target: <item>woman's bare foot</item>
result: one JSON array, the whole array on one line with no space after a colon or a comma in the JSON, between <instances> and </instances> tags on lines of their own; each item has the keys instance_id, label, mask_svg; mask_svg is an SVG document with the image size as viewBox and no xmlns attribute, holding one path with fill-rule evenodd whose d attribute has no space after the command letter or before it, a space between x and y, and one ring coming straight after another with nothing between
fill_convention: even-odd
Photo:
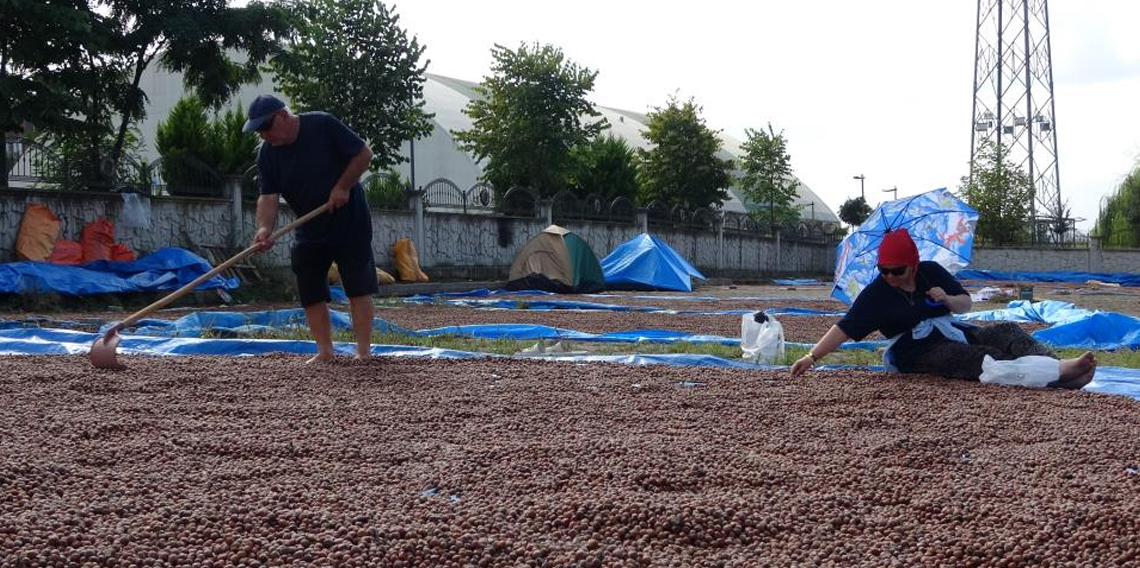
<instances>
[{"instance_id":1,"label":"woman's bare foot","mask_svg":"<svg viewBox=\"0 0 1140 568\"><path fill-rule=\"evenodd\" d=\"M1079 357L1060 361L1060 375L1058 380L1048 385L1050 387L1077 390L1082 388L1090 382L1095 374L1097 364L1094 353L1087 351Z\"/></svg>"}]
</instances>

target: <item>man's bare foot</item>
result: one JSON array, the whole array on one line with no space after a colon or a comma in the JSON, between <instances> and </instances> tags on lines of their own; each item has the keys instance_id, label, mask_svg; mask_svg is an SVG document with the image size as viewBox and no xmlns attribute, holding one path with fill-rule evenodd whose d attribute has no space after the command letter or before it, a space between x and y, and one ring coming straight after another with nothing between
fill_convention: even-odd
<instances>
[{"instance_id":1,"label":"man's bare foot","mask_svg":"<svg viewBox=\"0 0 1140 568\"><path fill-rule=\"evenodd\" d=\"M335 359L335 354L318 354L313 357L307 360L305 364L324 363L332 363Z\"/></svg>"},{"instance_id":2,"label":"man's bare foot","mask_svg":"<svg viewBox=\"0 0 1140 568\"><path fill-rule=\"evenodd\" d=\"M356 361L360 361L367 360L371 358L371 354L361 354L357 353L359 354L354 355L353 360Z\"/></svg>"},{"instance_id":3,"label":"man's bare foot","mask_svg":"<svg viewBox=\"0 0 1140 568\"><path fill-rule=\"evenodd\" d=\"M1094 355L1091 351L1087 351L1079 357L1060 361L1060 375L1058 380L1046 386L1057 388L1062 388L1076 390L1083 388L1092 380L1095 373L1097 363Z\"/></svg>"}]
</instances>

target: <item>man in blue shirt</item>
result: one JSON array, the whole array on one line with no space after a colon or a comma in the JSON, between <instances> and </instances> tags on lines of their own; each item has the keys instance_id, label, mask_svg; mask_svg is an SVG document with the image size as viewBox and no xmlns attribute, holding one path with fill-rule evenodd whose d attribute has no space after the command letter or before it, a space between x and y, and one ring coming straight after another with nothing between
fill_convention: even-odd
<instances>
[{"instance_id":1,"label":"man in blue shirt","mask_svg":"<svg viewBox=\"0 0 1140 568\"><path fill-rule=\"evenodd\" d=\"M318 353L309 362L326 362L334 359L331 335L331 322L328 304L330 297L327 275L332 262L336 262L350 305L358 359L370 356L372 322L374 311L371 295L378 291L372 247L372 228L370 214L359 179L367 169L373 154L361 138L330 114L319 112L292 114L281 100L272 95L261 95L251 103L244 131L256 131L263 140L257 156L260 184L256 215L257 231L254 241L264 251L275 245L270 237L276 225L278 198L282 196L298 217L328 203L329 211L298 227L291 255L291 267L296 277L299 296L310 331L317 343Z\"/></svg>"}]
</instances>

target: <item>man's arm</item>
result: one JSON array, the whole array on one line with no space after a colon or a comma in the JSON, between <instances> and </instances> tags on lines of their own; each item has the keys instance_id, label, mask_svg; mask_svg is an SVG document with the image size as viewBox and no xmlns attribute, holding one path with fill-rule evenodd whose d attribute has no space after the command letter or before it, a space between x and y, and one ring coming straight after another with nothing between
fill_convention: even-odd
<instances>
[{"instance_id":1,"label":"man's arm","mask_svg":"<svg viewBox=\"0 0 1140 568\"><path fill-rule=\"evenodd\" d=\"M263 194L258 197L256 209L256 219L257 229L253 243L261 246L260 251L264 252L274 245L274 241L270 239L278 218L278 194Z\"/></svg>"},{"instance_id":2,"label":"man's arm","mask_svg":"<svg viewBox=\"0 0 1140 568\"><path fill-rule=\"evenodd\" d=\"M349 201L349 191L367 169L373 154L366 143L361 149L349 162L330 194L329 201L330 210L335 210Z\"/></svg>"}]
</instances>

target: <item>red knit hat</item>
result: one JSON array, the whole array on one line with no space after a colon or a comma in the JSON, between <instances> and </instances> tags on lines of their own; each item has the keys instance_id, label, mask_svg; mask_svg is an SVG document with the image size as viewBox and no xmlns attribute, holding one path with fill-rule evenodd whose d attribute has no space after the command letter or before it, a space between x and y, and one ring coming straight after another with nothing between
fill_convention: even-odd
<instances>
[{"instance_id":1,"label":"red knit hat","mask_svg":"<svg viewBox=\"0 0 1140 568\"><path fill-rule=\"evenodd\" d=\"M906 229L896 229L885 234L878 249L878 266L916 266L919 262L919 253L916 245Z\"/></svg>"}]
</instances>

